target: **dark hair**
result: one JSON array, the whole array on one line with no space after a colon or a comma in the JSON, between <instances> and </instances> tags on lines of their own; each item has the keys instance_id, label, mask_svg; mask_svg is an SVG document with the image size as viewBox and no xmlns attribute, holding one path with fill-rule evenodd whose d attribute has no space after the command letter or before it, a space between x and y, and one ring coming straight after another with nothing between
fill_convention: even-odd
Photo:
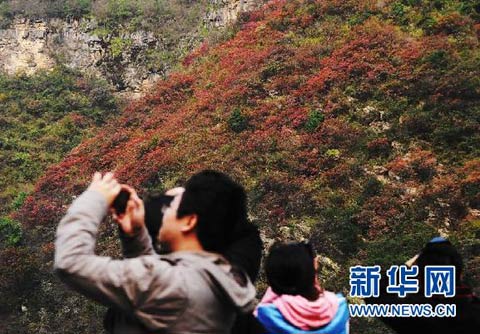
<instances>
[{"instance_id":1,"label":"dark hair","mask_svg":"<svg viewBox=\"0 0 480 334\"><path fill-rule=\"evenodd\" d=\"M457 282L460 278L460 276L463 269L463 262L461 256L453 245L448 240L444 239L440 241L435 240L441 238L436 238L426 244L419 255L415 263L419 268L419 272L422 276L425 265L451 265L455 266L456 270L456 276Z\"/></svg>"},{"instance_id":2,"label":"dark hair","mask_svg":"<svg viewBox=\"0 0 480 334\"><path fill-rule=\"evenodd\" d=\"M270 252L266 259L265 268L268 282L273 291L277 294L300 295L310 300L314 300L318 298L319 292L315 284L315 275L314 260L315 254L310 244L305 242L298 243L274 244L271 248Z\"/></svg>"},{"instance_id":3,"label":"dark hair","mask_svg":"<svg viewBox=\"0 0 480 334\"><path fill-rule=\"evenodd\" d=\"M145 223L148 232L151 238L153 246L158 253L162 249L158 248L157 241L158 234L162 224L163 215L162 208L165 205L169 205L174 197L170 196L160 193L155 193L146 197L144 201L145 211Z\"/></svg>"},{"instance_id":4,"label":"dark hair","mask_svg":"<svg viewBox=\"0 0 480 334\"><path fill-rule=\"evenodd\" d=\"M236 230L243 224L247 222L246 194L244 188L225 174L217 171L209 170L204 170L192 176L186 183L184 192L177 213L177 218L181 218L187 215L196 214L198 218L196 230L199 240L205 250L216 252L223 252L235 239Z\"/></svg>"}]
</instances>

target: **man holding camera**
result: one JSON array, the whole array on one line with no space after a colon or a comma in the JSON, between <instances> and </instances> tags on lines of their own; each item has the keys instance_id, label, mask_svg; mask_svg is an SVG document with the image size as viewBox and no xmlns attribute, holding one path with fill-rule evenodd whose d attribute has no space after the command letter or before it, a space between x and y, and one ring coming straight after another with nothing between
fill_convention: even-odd
<instances>
[{"instance_id":1,"label":"man holding camera","mask_svg":"<svg viewBox=\"0 0 480 334\"><path fill-rule=\"evenodd\" d=\"M246 200L243 188L221 173L213 171L203 171L190 178L184 187L169 189L161 199L163 217L158 217L158 221L145 226L145 205L133 189L116 181L112 173L103 174L96 173L88 189L75 200L58 226L55 247L55 269L64 282L85 295L119 311L110 320L109 331L115 333L229 333L237 313L250 312L254 306L255 289L245 273L237 267L232 265L222 256L237 240L246 225ZM98 227L122 189L130 193L125 212L113 214L120 227L124 259L120 260L94 255L94 249ZM153 251L152 239L169 250L169 254L159 255Z\"/></svg>"}]
</instances>

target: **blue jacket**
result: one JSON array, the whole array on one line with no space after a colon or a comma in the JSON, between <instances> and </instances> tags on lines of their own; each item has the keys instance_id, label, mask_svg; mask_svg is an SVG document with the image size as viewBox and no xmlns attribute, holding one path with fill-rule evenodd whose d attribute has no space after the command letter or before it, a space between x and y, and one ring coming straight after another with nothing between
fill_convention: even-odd
<instances>
[{"instance_id":1,"label":"blue jacket","mask_svg":"<svg viewBox=\"0 0 480 334\"><path fill-rule=\"evenodd\" d=\"M287 321L276 307L275 305L271 304L259 306L257 310L257 318L267 331L267 333L278 334L293 334L291 333L300 334L349 334L349 314L347 302L345 298L342 294L337 294L339 301L339 307L335 316L330 323L318 329L307 331L299 329Z\"/></svg>"}]
</instances>

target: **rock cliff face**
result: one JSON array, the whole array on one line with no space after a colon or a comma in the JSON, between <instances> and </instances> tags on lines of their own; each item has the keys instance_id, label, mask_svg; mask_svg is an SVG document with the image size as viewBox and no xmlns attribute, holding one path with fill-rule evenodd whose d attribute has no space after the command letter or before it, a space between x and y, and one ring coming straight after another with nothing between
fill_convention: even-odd
<instances>
[{"instance_id":1,"label":"rock cliff face","mask_svg":"<svg viewBox=\"0 0 480 334\"><path fill-rule=\"evenodd\" d=\"M23 71L30 74L39 69L51 67L55 63L54 60L46 51L47 24L41 21L35 22L28 22L25 20L17 19L9 30L0 30L0 68L10 74L12 74L18 71Z\"/></svg>"},{"instance_id":2,"label":"rock cliff face","mask_svg":"<svg viewBox=\"0 0 480 334\"><path fill-rule=\"evenodd\" d=\"M139 93L149 86L159 78L166 75L170 68L169 63L153 66L147 59L149 53L160 51L168 51L174 47L180 50L188 50L197 45L201 38L199 32L193 31L174 43L155 35L148 31L137 31L116 36L109 35L101 36L97 34L97 24L95 20L87 19L65 21L60 19L40 20L29 20L22 18L16 18L8 29L0 30L0 70L10 74L18 72L24 72L31 74L40 69L47 69L59 63L101 76L107 79L117 91L122 92ZM203 25L212 28L222 28L234 22L240 13L252 9L265 1L259 0L211 0L211 4L204 14Z\"/></svg>"},{"instance_id":3,"label":"rock cliff face","mask_svg":"<svg viewBox=\"0 0 480 334\"><path fill-rule=\"evenodd\" d=\"M98 36L95 32L97 25L96 21L86 19L67 21L57 19L32 21L24 19L15 19L10 28L5 30L0 30L0 69L10 74L18 72L24 72L31 74L40 69L47 69L57 64L62 63L69 67L99 75L107 79L117 91L140 91L161 76L166 74L168 66L157 68L149 68L146 58L148 51L166 49L170 45L165 45L163 40L155 37L153 33L146 31L138 31L118 36ZM184 47L194 46L194 39L187 41L177 41Z\"/></svg>"},{"instance_id":4,"label":"rock cliff face","mask_svg":"<svg viewBox=\"0 0 480 334\"><path fill-rule=\"evenodd\" d=\"M210 0L212 8L206 15L206 22L216 27L224 27L236 21L240 13L252 10L261 4L267 1L255 0Z\"/></svg>"}]
</instances>

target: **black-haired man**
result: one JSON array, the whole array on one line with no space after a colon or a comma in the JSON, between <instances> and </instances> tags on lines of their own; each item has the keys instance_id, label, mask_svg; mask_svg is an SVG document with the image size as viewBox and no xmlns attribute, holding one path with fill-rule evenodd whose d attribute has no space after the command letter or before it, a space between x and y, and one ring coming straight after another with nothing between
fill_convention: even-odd
<instances>
[{"instance_id":1,"label":"black-haired man","mask_svg":"<svg viewBox=\"0 0 480 334\"><path fill-rule=\"evenodd\" d=\"M237 312L248 312L253 308L255 289L243 271L227 262L219 253L228 249L236 240L235 232L242 230L242 225L246 223L245 190L224 174L213 171L203 171L193 176L183 188L173 188L165 193L162 221L149 226L148 230L163 247L168 247L171 252L166 255L157 255L153 252L152 241L144 225L145 212L143 203L132 188L118 183L110 172L103 176L97 173L88 189L72 205L58 227L56 244L55 269L66 283L88 296L119 311L113 314L109 322L109 331L115 333L229 333ZM115 260L94 255L95 238L98 226L122 188L130 191L130 196L125 213L115 217L122 230L122 242L125 260Z\"/></svg>"}]
</instances>

